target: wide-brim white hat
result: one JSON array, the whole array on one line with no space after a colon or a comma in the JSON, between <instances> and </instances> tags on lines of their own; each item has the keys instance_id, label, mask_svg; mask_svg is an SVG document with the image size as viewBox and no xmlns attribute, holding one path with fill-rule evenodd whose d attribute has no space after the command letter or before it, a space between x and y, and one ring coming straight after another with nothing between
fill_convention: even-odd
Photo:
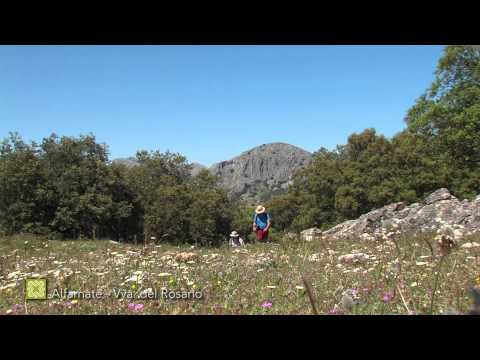
<instances>
[{"instance_id":1,"label":"wide-brim white hat","mask_svg":"<svg viewBox=\"0 0 480 360\"><path fill-rule=\"evenodd\" d=\"M255 210L256 214L260 214L264 213L266 209L263 206L259 205Z\"/></svg>"},{"instance_id":2,"label":"wide-brim white hat","mask_svg":"<svg viewBox=\"0 0 480 360\"><path fill-rule=\"evenodd\" d=\"M230 237L237 237L240 235L235 231L233 231L230 235Z\"/></svg>"}]
</instances>

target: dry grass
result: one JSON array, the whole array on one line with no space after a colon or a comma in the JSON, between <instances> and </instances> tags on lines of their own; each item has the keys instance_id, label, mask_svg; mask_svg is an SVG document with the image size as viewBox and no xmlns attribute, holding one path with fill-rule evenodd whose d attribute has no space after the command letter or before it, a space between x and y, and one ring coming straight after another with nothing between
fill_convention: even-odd
<instances>
[{"instance_id":1,"label":"dry grass","mask_svg":"<svg viewBox=\"0 0 480 360\"><path fill-rule=\"evenodd\" d=\"M468 313L472 303L470 288L479 284L480 247L462 248L462 244L480 239L464 239L445 256L432 257L434 242L425 237L404 237L388 242L365 241L317 241L309 243L298 241L249 245L241 249L220 248L212 249L200 249L151 244L147 246L118 244L108 241L48 241L32 237L18 236L0 239L0 314L118 314L369 314L417 314ZM24 279L29 277L48 277L50 293L55 288L67 288L73 291L101 291L108 293L115 289L131 290L135 294L146 294L149 289L190 290L203 291L203 298L199 300L133 299L119 299L112 295L100 300L51 299L47 301L23 301ZM368 256L344 257L339 261L340 255L362 253Z\"/></svg>"}]
</instances>

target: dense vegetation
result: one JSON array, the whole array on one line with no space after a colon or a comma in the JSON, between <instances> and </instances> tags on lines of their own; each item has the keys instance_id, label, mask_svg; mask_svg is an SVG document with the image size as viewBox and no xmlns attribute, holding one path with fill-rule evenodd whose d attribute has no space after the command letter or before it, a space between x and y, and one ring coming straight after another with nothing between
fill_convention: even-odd
<instances>
[{"instance_id":1,"label":"dense vegetation","mask_svg":"<svg viewBox=\"0 0 480 360\"><path fill-rule=\"evenodd\" d=\"M140 165L131 168L109 162L106 146L96 142L94 136L82 136L78 138L50 136L40 144L27 144L15 133L0 144L0 228L3 233L10 234L23 232L44 235L54 238L108 238L143 241L152 237L172 242L209 244L221 241L229 229L231 219L229 203L225 193L216 186L215 180L205 171L194 177L190 177L190 167L185 158L177 154L140 151L136 155Z\"/></svg>"},{"instance_id":2,"label":"dense vegetation","mask_svg":"<svg viewBox=\"0 0 480 360\"><path fill-rule=\"evenodd\" d=\"M331 151L323 148L316 152L310 166L298 173L293 185L285 195L272 199L269 204L275 219L274 225L279 229L301 230L313 226L325 227L347 219L355 218L368 211L396 201L417 202L429 193L441 187L446 187L459 198L470 198L480 192L480 46L447 46L438 64L434 81L430 88L422 95L408 112L405 119L406 129L389 139L377 134L374 129L367 129L359 134L351 134L346 144Z\"/></svg>"},{"instance_id":3,"label":"dense vegetation","mask_svg":"<svg viewBox=\"0 0 480 360\"><path fill-rule=\"evenodd\" d=\"M180 154L139 151L136 155L139 165L132 167L109 162L107 145L97 143L93 134L76 138L52 135L39 143L26 144L17 134L12 134L0 144L0 234L25 233L41 234L53 238L109 238L140 242L151 238L172 243L219 244L232 228L244 236L249 232L251 209L231 200L207 171L190 176L191 165ZM480 191L480 46L447 46L439 62L433 83L406 114L406 130L388 139L371 129L350 136L347 143L331 151L323 148L316 152L311 164L297 174L287 193L273 197L267 205L273 216L275 229L299 231L312 226L326 227L395 201L416 202L439 187L446 187L458 197L471 197Z\"/></svg>"}]
</instances>

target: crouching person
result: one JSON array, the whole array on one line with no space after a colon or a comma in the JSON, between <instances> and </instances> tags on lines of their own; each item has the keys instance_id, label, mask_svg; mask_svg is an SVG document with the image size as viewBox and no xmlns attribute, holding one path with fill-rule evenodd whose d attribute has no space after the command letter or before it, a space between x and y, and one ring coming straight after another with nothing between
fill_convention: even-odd
<instances>
[{"instance_id":1,"label":"crouching person","mask_svg":"<svg viewBox=\"0 0 480 360\"><path fill-rule=\"evenodd\" d=\"M236 231L233 231L230 235L230 239L229 243L231 247L242 247L245 245L243 240Z\"/></svg>"}]
</instances>

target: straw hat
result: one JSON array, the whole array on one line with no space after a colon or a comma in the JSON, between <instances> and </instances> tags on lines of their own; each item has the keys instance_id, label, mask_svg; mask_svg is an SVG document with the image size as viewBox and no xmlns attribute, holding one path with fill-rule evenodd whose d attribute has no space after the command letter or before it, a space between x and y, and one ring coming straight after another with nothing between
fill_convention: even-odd
<instances>
[{"instance_id":1,"label":"straw hat","mask_svg":"<svg viewBox=\"0 0 480 360\"><path fill-rule=\"evenodd\" d=\"M236 231L232 231L232 234L231 232L230 237L238 237L239 235Z\"/></svg>"},{"instance_id":2,"label":"straw hat","mask_svg":"<svg viewBox=\"0 0 480 360\"><path fill-rule=\"evenodd\" d=\"M258 207L257 205L256 211L255 209L256 214L260 214L264 213L266 209L263 206L259 205Z\"/></svg>"}]
</instances>

